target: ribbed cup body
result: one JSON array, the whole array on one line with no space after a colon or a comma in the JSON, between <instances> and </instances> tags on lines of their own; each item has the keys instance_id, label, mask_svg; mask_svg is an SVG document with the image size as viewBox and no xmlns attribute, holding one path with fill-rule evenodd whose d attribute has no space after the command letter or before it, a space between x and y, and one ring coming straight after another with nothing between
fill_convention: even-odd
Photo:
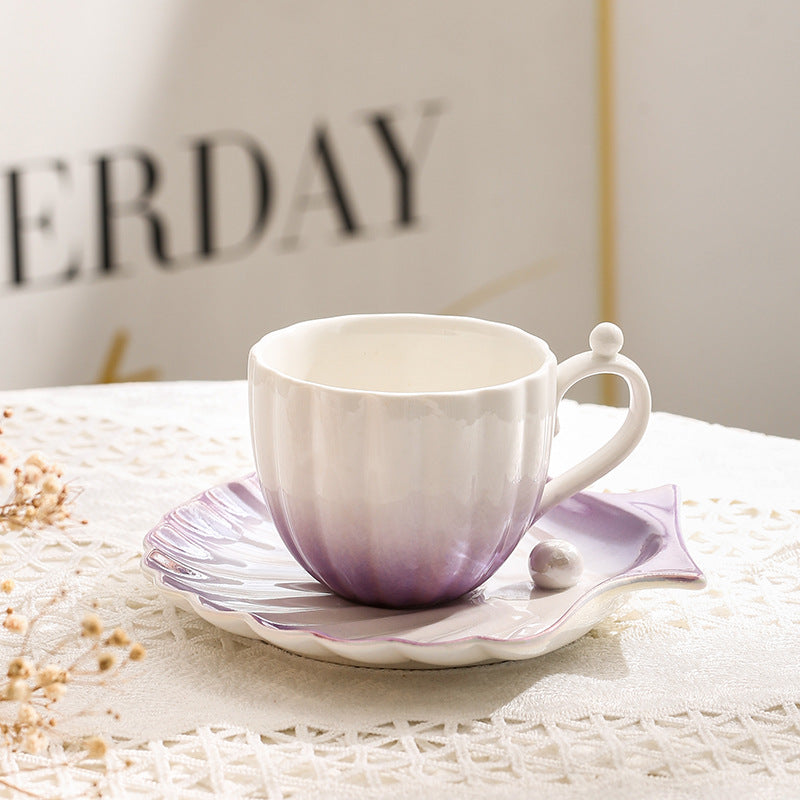
<instances>
[{"instance_id":1,"label":"ribbed cup body","mask_svg":"<svg viewBox=\"0 0 800 800\"><path fill-rule=\"evenodd\" d=\"M401 393L348 390L295 378L268 367L251 351L249 370L251 429L257 472L275 525L291 554L315 577L341 596L367 604L394 607L421 606L449 601L480 585L505 561L531 523L545 483L554 423L556 365L551 353L534 373L501 385L451 392Z\"/></svg>"}]
</instances>

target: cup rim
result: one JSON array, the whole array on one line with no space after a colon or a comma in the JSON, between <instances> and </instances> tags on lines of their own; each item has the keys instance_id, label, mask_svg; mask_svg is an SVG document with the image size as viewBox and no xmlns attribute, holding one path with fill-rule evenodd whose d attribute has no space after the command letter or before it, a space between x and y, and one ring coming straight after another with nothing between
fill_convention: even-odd
<instances>
[{"instance_id":1,"label":"cup rim","mask_svg":"<svg viewBox=\"0 0 800 800\"><path fill-rule=\"evenodd\" d=\"M269 332L251 346L248 358L248 380L252 379L253 365L295 385L309 387L344 396L371 396L402 399L417 398L454 397L507 388L533 380L538 380L550 366L555 366L556 358L546 341L517 326L507 323L462 315L444 315L409 312L387 312L338 315L302 320ZM541 348L544 356L541 365L536 369L509 381L456 390L412 391L407 392L363 389L340 386L308 380L287 373L263 361L258 351L261 344L268 339L295 328L308 327L316 323L332 323L351 320L389 318L434 319L462 324L476 325L511 331L516 335L522 335Z\"/></svg>"}]
</instances>

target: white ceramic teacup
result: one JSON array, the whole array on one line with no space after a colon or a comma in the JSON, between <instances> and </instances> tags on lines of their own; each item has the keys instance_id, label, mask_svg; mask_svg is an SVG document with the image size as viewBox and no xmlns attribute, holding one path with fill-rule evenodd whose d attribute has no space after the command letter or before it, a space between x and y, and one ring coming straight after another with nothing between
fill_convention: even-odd
<instances>
[{"instance_id":1,"label":"white ceramic teacup","mask_svg":"<svg viewBox=\"0 0 800 800\"><path fill-rule=\"evenodd\" d=\"M411 314L352 315L304 322L267 334L250 351L248 369L251 430L257 472L272 519L288 549L308 572L340 595L366 604L403 607L440 603L457 597L481 584L500 567L538 516L617 466L630 452L645 432L651 405L649 384L636 364L620 354L622 331L608 322L596 327L590 337L591 350L558 364L546 342L515 327L472 318ZM602 372L623 376L630 389L629 413L621 429L598 452L548 482L548 467L559 401L574 382Z\"/></svg>"}]
</instances>

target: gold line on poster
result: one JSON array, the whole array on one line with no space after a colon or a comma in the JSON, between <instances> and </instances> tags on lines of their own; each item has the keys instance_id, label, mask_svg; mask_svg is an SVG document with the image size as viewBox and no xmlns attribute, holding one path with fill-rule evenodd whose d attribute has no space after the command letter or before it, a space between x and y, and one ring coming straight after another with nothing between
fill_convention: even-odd
<instances>
[{"instance_id":1,"label":"gold line on poster","mask_svg":"<svg viewBox=\"0 0 800 800\"><path fill-rule=\"evenodd\" d=\"M598 280L599 296L598 301L600 316L603 321L617 322L616 285L616 188L615 184L616 170L614 139L614 39L613 22L614 0L596 0L597 35L597 108L599 273ZM607 405L617 405L617 380L612 375L603 375L601 387L602 402Z\"/></svg>"},{"instance_id":2,"label":"gold line on poster","mask_svg":"<svg viewBox=\"0 0 800 800\"><path fill-rule=\"evenodd\" d=\"M505 274L482 285L473 291L459 298L441 309L439 313L447 315L461 315L468 314L486 302L503 295L533 281L557 268L559 263L554 259L545 259L525 266L510 273Z\"/></svg>"},{"instance_id":3,"label":"gold line on poster","mask_svg":"<svg viewBox=\"0 0 800 800\"><path fill-rule=\"evenodd\" d=\"M125 374L120 374L120 367L130 340L130 333L125 329L118 329L113 336L98 377L98 383L109 383L155 381L160 380L160 371L155 368L148 368Z\"/></svg>"}]
</instances>

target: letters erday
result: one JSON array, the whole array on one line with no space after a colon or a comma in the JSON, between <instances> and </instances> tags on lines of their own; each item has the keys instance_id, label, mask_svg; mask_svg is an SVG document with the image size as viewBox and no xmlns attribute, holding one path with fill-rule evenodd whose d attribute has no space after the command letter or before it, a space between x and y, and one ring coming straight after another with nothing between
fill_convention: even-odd
<instances>
[{"instance_id":1,"label":"letters erday","mask_svg":"<svg viewBox=\"0 0 800 800\"><path fill-rule=\"evenodd\" d=\"M171 244L171 217L177 211L164 206L159 193L171 162L144 146L115 147L71 159L63 156L44 157L8 166L2 175L7 209L5 224L0 219L0 247L6 264L0 286L16 288L63 284L84 276L108 276L120 273L125 264L119 241L120 223L137 219L145 251L152 264L162 269L177 269L208 261L229 261L242 258L259 245L275 216L276 195L274 170L266 143L242 131L222 131L189 138L186 147L190 168L190 209L177 209L192 219L194 249L179 254ZM437 100L427 100L417 110L416 131L410 143L398 130L397 111L373 110L359 116L357 130L335 130L323 120L312 124L307 146L296 169L296 181L287 196L288 214L275 242L284 252L302 247L304 219L311 213L327 214L337 237L357 238L367 230L366 216L348 179L348 166L337 151L337 137L356 134L365 137L359 152L387 176L385 184L392 193L393 217L388 221L395 230L411 229L419 220L418 194L420 173L444 104ZM93 209L91 254L81 252L80 241L69 242L68 255L60 264L37 264L32 257L31 238L70 235L57 223L54 196L67 204L73 200L77 171L88 170ZM218 185L223 162L219 157L225 148L238 149L251 177L252 191L242 209L246 233L235 242L222 242L218 229L221 201ZM123 166L138 177L136 191L120 189L119 170ZM43 177L50 188L49 194L41 190Z\"/></svg>"}]
</instances>

